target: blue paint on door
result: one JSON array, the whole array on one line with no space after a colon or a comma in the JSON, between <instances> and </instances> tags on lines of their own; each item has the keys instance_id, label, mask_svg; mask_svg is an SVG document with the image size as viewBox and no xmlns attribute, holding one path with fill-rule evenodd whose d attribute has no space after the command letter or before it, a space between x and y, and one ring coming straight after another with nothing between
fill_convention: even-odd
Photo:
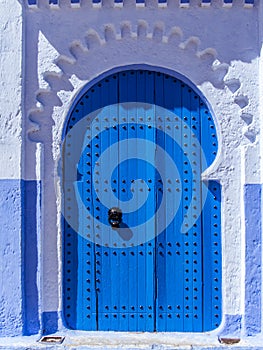
<instances>
[{"instance_id":1,"label":"blue paint on door","mask_svg":"<svg viewBox=\"0 0 263 350\"><path fill-rule=\"evenodd\" d=\"M218 147L215 127L212 116L205 103L192 88L177 78L158 72L142 70L130 70L113 74L103 79L85 92L74 105L67 126L66 135L70 136L79 121L87 120L85 128L80 129L75 146L81 155L72 165L71 171L65 169L63 185L64 199L64 292L63 303L65 322L69 328L86 330L202 332L217 328L221 321L221 248L220 215L221 187L216 181L201 182L201 173L214 161ZM112 228L108 221L109 204L112 193L116 199L123 214L119 228ZM159 107L149 108L138 103L134 108L126 108L122 104L127 102L140 102L164 107L168 112L162 116L155 112ZM110 175L101 162L104 154L109 150L106 160L109 165L116 164ZM70 139L66 137L64 157L71 156L72 147ZM72 209L78 206L78 217L72 226ZM135 227L141 227L139 240L134 244ZM83 206L78 204L74 190L80 195ZM141 144L146 140L144 152L145 156L142 160ZM171 173L171 159L177 165ZM75 172L77 172L77 183L73 185ZM140 196L145 196L145 203L140 203ZM171 221L170 212L176 213ZM96 113L90 113L107 106ZM136 197L136 191L141 195Z\"/></svg>"}]
</instances>

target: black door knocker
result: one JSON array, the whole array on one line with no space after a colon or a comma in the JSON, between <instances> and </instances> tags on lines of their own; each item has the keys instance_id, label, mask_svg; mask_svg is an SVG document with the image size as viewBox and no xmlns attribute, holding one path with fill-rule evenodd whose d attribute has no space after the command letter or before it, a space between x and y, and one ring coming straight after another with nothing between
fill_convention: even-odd
<instances>
[{"instance_id":1,"label":"black door knocker","mask_svg":"<svg viewBox=\"0 0 263 350\"><path fill-rule=\"evenodd\" d=\"M122 221L122 210L117 207L112 207L108 212L108 221L112 228L119 228Z\"/></svg>"}]
</instances>

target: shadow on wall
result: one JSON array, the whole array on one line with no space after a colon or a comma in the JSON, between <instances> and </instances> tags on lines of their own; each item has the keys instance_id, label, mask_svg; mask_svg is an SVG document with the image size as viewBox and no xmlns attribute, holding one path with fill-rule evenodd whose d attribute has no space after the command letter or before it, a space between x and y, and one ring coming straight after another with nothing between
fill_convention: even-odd
<instances>
[{"instance_id":1,"label":"shadow on wall","mask_svg":"<svg viewBox=\"0 0 263 350\"><path fill-rule=\"evenodd\" d=\"M226 85L235 92L240 88L239 80L223 81L232 61L250 62L259 56L259 49L257 41L257 9L243 9L244 1L236 1L231 8L222 8L222 2L214 0L209 9L201 8L196 0L188 9L178 8L178 2L169 2L166 9L160 9L154 1L149 1L144 8L138 8L129 0L125 0L123 8L114 8L112 0L105 0L100 8L95 8L86 0L81 8L70 8L69 1L61 1L60 8L50 8L47 1L39 0L39 7L28 7L20 0L23 7L24 25L24 97L25 95L23 126L25 131L24 144L25 160L24 179L36 179L35 157L36 153L36 142L42 143L44 164L42 177L45 179L42 185L45 191L42 200L42 217L49 219L42 222L42 272L43 276L42 302L44 306L43 325L46 333L55 332L58 327L57 323L58 317L52 310L58 310L58 286L57 275L58 267L57 244L57 200L55 191L54 174L55 165L52 147L53 110L55 106L61 106L62 102L58 96L59 90L70 91L74 89L69 79L74 73L80 80L87 81L101 74L103 70L109 70L115 67L137 64L144 64L172 69L190 78L197 85L210 81L216 88L223 89ZM24 293L27 297L26 303L32 307L25 309L25 334L36 334L39 327L38 311L39 298L36 287L38 265L37 252L33 249L33 259L28 259L28 253L37 240L37 224L32 232L31 225L24 225L24 270L27 274L24 286ZM47 70L43 77L42 87L39 80L39 69L47 64L49 52L57 51L56 61ZM38 61L41 50L46 50L43 61ZM28 204L28 190L24 190L24 201ZM41 47L40 37L44 38L47 45ZM34 286L35 295L31 299L31 286ZM239 28L239 32L234 34L233 28ZM35 320L32 325L32 312ZM33 217L40 214L33 212ZM32 183L26 187L36 186ZM34 208L29 207L30 214ZM179 70L184 66L184 71Z\"/></svg>"}]
</instances>

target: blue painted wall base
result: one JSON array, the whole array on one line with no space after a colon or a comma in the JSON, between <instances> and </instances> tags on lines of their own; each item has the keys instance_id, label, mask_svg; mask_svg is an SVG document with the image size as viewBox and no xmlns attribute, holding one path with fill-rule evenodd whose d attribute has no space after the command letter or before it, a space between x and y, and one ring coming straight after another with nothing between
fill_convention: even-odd
<instances>
[{"instance_id":1,"label":"blue painted wall base","mask_svg":"<svg viewBox=\"0 0 263 350\"><path fill-rule=\"evenodd\" d=\"M224 326L223 330L218 334L219 338L240 338L241 336L241 326L242 316L237 314L238 315L227 315L229 314L225 315L225 319Z\"/></svg>"},{"instance_id":2,"label":"blue painted wall base","mask_svg":"<svg viewBox=\"0 0 263 350\"><path fill-rule=\"evenodd\" d=\"M245 331L247 336L258 334L261 330L261 301L262 295L261 291L262 275L261 271L262 269L262 226L261 222L262 218L262 186L259 184L247 184L244 189L245 201L245 217L246 239L246 262L245 285Z\"/></svg>"},{"instance_id":3,"label":"blue painted wall base","mask_svg":"<svg viewBox=\"0 0 263 350\"><path fill-rule=\"evenodd\" d=\"M52 312L44 312L42 315L42 323L43 327L42 334L45 335L55 333L58 329L58 318L59 320L58 312L54 312L56 311Z\"/></svg>"},{"instance_id":4,"label":"blue painted wall base","mask_svg":"<svg viewBox=\"0 0 263 350\"><path fill-rule=\"evenodd\" d=\"M0 336L12 336L21 335L23 326L22 307L22 273L21 268L22 264L21 251L21 184L20 180L0 180Z\"/></svg>"},{"instance_id":5,"label":"blue painted wall base","mask_svg":"<svg viewBox=\"0 0 263 350\"><path fill-rule=\"evenodd\" d=\"M21 180L1 179L0 184L0 279L0 336L14 336L38 334L40 330L39 311L39 304L37 280L38 262L38 246L37 237L39 221L39 202L40 184L36 181L25 181Z\"/></svg>"},{"instance_id":6,"label":"blue painted wall base","mask_svg":"<svg viewBox=\"0 0 263 350\"><path fill-rule=\"evenodd\" d=\"M38 244L37 237L39 221L37 208L40 206L40 183L36 181L21 181L22 193L22 227L23 269L22 267L23 275L23 334L26 335L38 334L40 329L39 312L39 302L37 281L38 259Z\"/></svg>"}]
</instances>

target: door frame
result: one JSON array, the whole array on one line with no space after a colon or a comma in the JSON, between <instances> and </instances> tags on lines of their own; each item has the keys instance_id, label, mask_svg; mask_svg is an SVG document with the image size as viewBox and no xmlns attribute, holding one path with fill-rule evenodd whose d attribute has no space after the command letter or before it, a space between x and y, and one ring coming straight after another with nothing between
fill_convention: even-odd
<instances>
[{"instance_id":1,"label":"door frame","mask_svg":"<svg viewBox=\"0 0 263 350\"><path fill-rule=\"evenodd\" d=\"M79 100L82 96L96 84L100 81L109 76L113 74L127 71L132 70L148 70L163 73L175 78L179 79L192 89L205 103L207 106L215 124L217 138L218 140L218 147L216 157L212 164L205 170L204 174L207 180L209 178L209 174L211 170L215 165L219 157L221 147L221 134L219 131L219 127L217 119L214 115L213 111L209 103L205 97L199 89L186 77L174 71L161 67L152 66L144 64L136 64L134 65L122 66L116 67L103 73L84 85L72 98L69 110L68 110L66 118L63 125L62 136L62 140L64 140L66 133L67 126L70 119L71 114ZM221 251L221 258L223 262L223 248ZM64 325L66 324L65 319L63 314ZM222 299L222 311L223 309L223 297ZM223 321L223 310L222 313L222 319L221 324ZM214 333L218 328L212 330ZM222 238L222 231L219 232ZM221 206L221 212L224 210ZM64 228L62 223L63 231L64 233ZM64 204L62 202L62 207Z\"/></svg>"}]
</instances>

